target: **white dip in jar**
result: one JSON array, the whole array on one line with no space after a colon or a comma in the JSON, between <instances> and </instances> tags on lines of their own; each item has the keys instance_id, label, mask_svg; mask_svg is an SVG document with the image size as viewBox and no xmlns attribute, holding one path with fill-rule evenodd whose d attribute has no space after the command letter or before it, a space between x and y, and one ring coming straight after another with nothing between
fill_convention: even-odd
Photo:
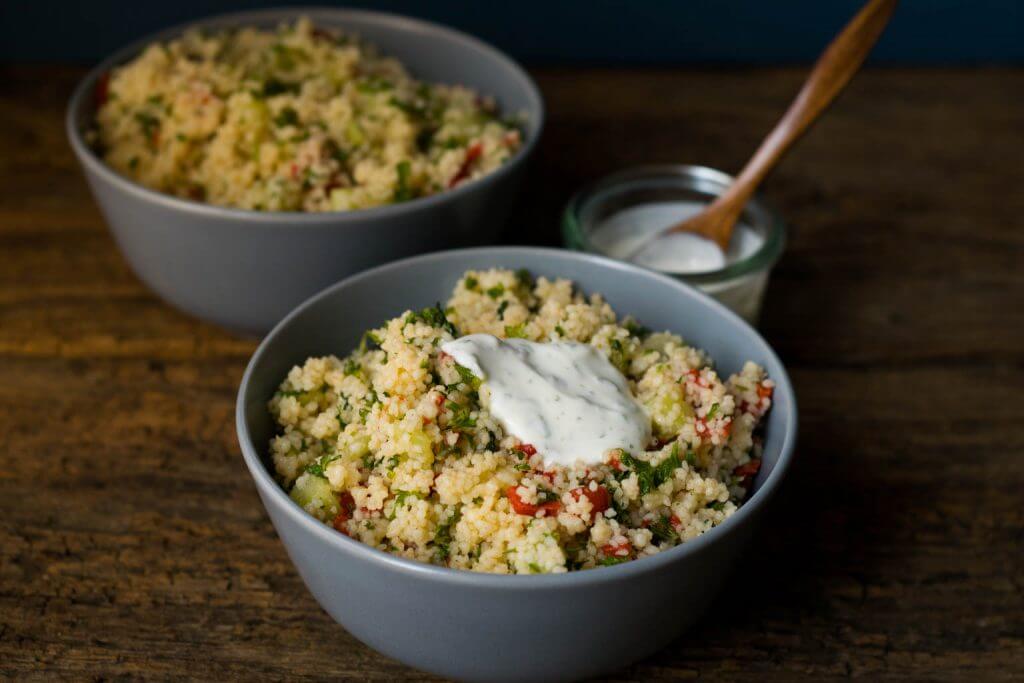
<instances>
[{"instance_id":1,"label":"white dip in jar","mask_svg":"<svg viewBox=\"0 0 1024 683\"><path fill-rule=\"evenodd\" d=\"M700 212L732 182L731 176L706 167L668 165L628 169L608 177L576 195L569 203L563 221L563 232L567 246L634 263L684 280L718 300L752 324L756 324L771 269L781 254L785 240L785 228L780 218L756 197L749 202L734 232L728 249L724 251L712 241L693 234L677 233L657 236L668 228Z\"/></svg>"},{"instance_id":2,"label":"white dip in jar","mask_svg":"<svg viewBox=\"0 0 1024 683\"><path fill-rule=\"evenodd\" d=\"M700 273L714 271L751 256L760 248L764 241L761 235L745 224L739 223L734 230L729 249L725 252L713 241L691 233L673 233L656 236L672 226L701 212L707 204L694 201L662 201L630 207L604 218L594 227L590 237L593 245L607 255L668 273L679 274Z\"/></svg>"}]
</instances>

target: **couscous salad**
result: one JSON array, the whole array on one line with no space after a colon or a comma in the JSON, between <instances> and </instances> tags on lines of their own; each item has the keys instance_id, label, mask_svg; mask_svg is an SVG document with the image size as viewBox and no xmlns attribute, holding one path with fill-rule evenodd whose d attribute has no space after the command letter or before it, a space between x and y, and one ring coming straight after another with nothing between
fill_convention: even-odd
<instances>
[{"instance_id":1,"label":"couscous salad","mask_svg":"<svg viewBox=\"0 0 1024 683\"><path fill-rule=\"evenodd\" d=\"M384 56L356 36L316 27L306 18L273 30L247 28L209 32L191 30L178 39L150 45L137 58L107 74L98 84L96 124L89 137L98 154L117 171L155 190L223 206L265 211L343 211L396 203L440 192L495 171L521 147L521 133L510 120L500 118L493 101L463 86L425 83L412 77L398 60Z\"/></svg>"},{"instance_id":2,"label":"couscous salad","mask_svg":"<svg viewBox=\"0 0 1024 683\"><path fill-rule=\"evenodd\" d=\"M599 294L583 294L569 281L504 270L468 271L459 281L447 305L406 313L365 334L362 344L347 356L310 358L287 374L268 406L280 430L269 446L278 480L307 512L352 538L396 555L449 567L497 573L551 573L611 565L658 553L702 534L727 519L741 505L760 466L760 425L771 404L773 382L751 361L730 378L719 377L708 356L671 332L649 332L630 318L619 318ZM569 382L559 369L571 367L577 375ZM544 421L556 404L561 412L557 420Z\"/></svg>"}]
</instances>

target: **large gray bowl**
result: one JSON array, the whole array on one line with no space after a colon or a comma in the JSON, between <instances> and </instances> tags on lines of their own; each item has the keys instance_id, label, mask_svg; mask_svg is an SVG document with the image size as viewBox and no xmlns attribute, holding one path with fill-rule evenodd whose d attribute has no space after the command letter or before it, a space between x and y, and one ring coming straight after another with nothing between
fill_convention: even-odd
<instances>
[{"instance_id":1,"label":"large gray bowl","mask_svg":"<svg viewBox=\"0 0 1024 683\"><path fill-rule=\"evenodd\" d=\"M661 649L699 617L729 574L733 561L755 531L756 523L790 465L797 432L797 410L793 391L782 363L758 333L725 307L685 284L647 270L592 255L540 248L507 247L458 250L406 259L351 277L313 297L284 319L262 342L249 364L239 390L236 411L237 431L244 459L277 532L310 591L329 614L364 643L411 666L464 681L572 681L613 670ZM463 271L490 267L527 268L536 275L571 277L586 291L601 292L620 315L633 314L648 328L673 330L713 355L720 373L736 372L747 359L764 365L777 386L767 424L763 466L756 479L752 497L723 525L663 554L615 566L559 575L496 576L421 564L375 550L316 521L293 502L273 479L266 456L274 428L266 404L289 369L310 356L347 353L357 345L363 332L400 313L445 301Z\"/></svg>"},{"instance_id":2,"label":"large gray bowl","mask_svg":"<svg viewBox=\"0 0 1024 683\"><path fill-rule=\"evenodd\" d=\"M502 112L526 114L523 147L509 162L493 173L450 191L404 203L363 210L317 214L290 212L260 212L216 207L152 191L120 175L100 160L83 140L83 131L91 124L95 110L94 91L98 77L134 57L147 44L182 34L185 24L144 39L116 53L91 71L76 88L65 117L68 137L116 241L137 275L165 300L184 311L241 333L262 334L302 300L342 277L396 258L455 246L493 242L515 198L527 157L531 154L543 126L543 103L536 85L518 65L497 50L465 34L423 21L370 11L327 9L280 9L224 15L186 25L212 28L245 25L272 26L305 14L317 24L354 31L405 63L416 77L430 81L463 84L496 98Z\"/></svg>"}]
</instances>

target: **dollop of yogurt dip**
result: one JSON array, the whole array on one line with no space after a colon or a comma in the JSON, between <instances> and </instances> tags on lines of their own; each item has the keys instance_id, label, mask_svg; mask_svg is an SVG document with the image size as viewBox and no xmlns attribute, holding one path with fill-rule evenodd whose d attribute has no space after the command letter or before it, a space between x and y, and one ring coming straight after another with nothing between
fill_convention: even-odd
<instances>
[{"instance_id":1,"label":"dollop of yogurt dip","mask_svg":"<svg viewBox=\"0 0 1024 683\"><path fill-rule=\"evenodd\" d=\"M601 462L606 451L621 447L630 452L643 451L650 440L650 417L632 396L626 378L592 345L572 342L535 342L522 339L501 339L487 334L473 334L442 344L441 349L481 379L481 399L489 404L490 412L510 434L535 447L547 463L568 466L579 460L589 465Z\"/></svg>"},{"instance_id":2,"label":"dollop of yogurt dip","mask_svg":"<svg viewBox=\"0 0 1024 683\"><path fill-rule=\"evenodd\" d=\"M694 234L684 233L673 233L650 239L654 235L702 211L706 205L696 201L666 201L639 205L621 210L604 219L591 232L591 241L596 248L607 255L668 273L698 273L718 270L733 262L745 259L757 251L763 243L763 237L750 227L740 223L736 227L728 250L724 252L715 242Z\"/></svg>"}]
</instances>

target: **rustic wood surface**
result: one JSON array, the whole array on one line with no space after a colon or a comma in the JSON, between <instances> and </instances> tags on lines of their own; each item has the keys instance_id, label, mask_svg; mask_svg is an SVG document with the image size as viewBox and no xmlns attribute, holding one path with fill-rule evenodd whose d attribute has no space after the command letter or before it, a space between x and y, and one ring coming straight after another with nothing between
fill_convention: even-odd
<instances>
[{"instance_id":1,"label":"rustic wood surface","mask_svg":"<svg viewBox=\"0 0 1024 683\"><path fill-rule=\"evenodd\" d=\"M733 585L699 627L659 654L608 679L788 680L793 678L1018 679L1024 675L1024 168L1024 70L867 70L763 188L792 224L791 242L770 286L762 328L791 370L801 405L802 429L797 462ZM63 136L62 118L67 96L82 70L68 67L2 67L0 82L0 678L15 680L62 678L433 680L369 650L332 622L307 593L274 534L242 464L232 425L235 389L254 344L191 319L162 304L133 277L106 230ZM509 240L556 244L559 210L574 188L611 170L641 162L700 162L736 171L786 105L804 76L803 70L538 70L550 122Z\"/></svg>"}]
</instances>

